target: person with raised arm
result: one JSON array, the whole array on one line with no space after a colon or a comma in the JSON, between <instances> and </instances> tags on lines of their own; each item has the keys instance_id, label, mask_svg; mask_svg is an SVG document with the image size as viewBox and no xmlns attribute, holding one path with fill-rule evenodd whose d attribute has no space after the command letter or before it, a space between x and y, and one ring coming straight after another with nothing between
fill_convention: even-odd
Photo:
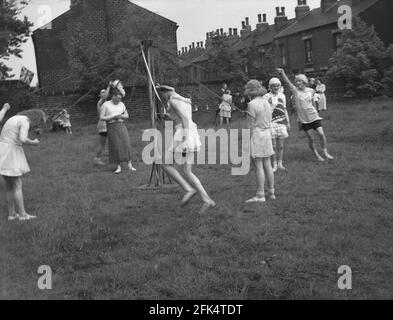
<instances>
[{"instance_id":1,"label":"person with raised arm","mask_svg":"<svg viewBox=\"0 0 393 320\"><path fill-rule=\"evenodd\" d=\"M157 85L156 89L168 106L168 115L174 122L176 130L171 143L171 147L165 151L165 162L163 166L164 171L177 183L180 185L185 192L185 194L181 202L182 207L186 206L194 196L198 194L202 199L203 205L199 213L204 213L208 210L216 205L207 193L198 177L193 173L192 169L195 153L199 152L201 147L201 143L196 124L192 121L192 107L188 100L176 93L175 88L164 85ZM182 165L183 176L172 164L173 158L177 159Z\"/></svg>"},{"instance_id":2,"label":"person with raised arm","mask_svg":"<svg viewBox=\"0 0 393 320\"><path fill-rule=\"evenodd\" d=\"M95 162L99 165L105 165L105 163L102 158L102 156L105 150L107 143L108 138L107 126L106 122L99 119L98 121L97 128L98 133L100 137L99 144L99 148L94 159ZM109 95L110 89L114 82L110 82L107 88L100 91L99 98L100 98L97 104L98 119L99 118L102 110L102 107L106 101Z\"/></svg>"},{"instance_id":3,"label":"person with raised arm","mask_svg":"<svg viewBox=\"0 0 393 320\"><path fill-rule=\"evenodd\" d=\"M329 160L334 160L333 156L329 154L327 146L327 140L322 125L322 119L319 115L314 103L315 103L314 99L315 91L307 86L308 84L308 79L304 74L300 74L295 77L295 85L291 82L283 69L279 68L277 70L289 87L294 97L294 101L299 123L301 124L301 128L306 132L308 139L310 148L318 160L322 162L325 160L319 153L316 147L312 133L309 131L314 130L318 135L325 158Z\"/></svg>"},{"instance_id":4,"label":"person with raised arm","mask_svg":"<svg viewBox=\"0 0 393 320\"><path fill-rule=\"evenodd\" d=\"M0 174L4 179L6 183L6 196L8 208L8 220L11 221L17 220L24 221L33 219L37 217L28 214L25 210L22 186L22 177L31 171L23 149L23 145L39 146L40 142L37 138L33 140L28 137L29 131L42 129L48 119L43 111L38 109L32 109L20 113L10 118L5 124L1 132L0 139Z\"/></svg>"}]
</instances>

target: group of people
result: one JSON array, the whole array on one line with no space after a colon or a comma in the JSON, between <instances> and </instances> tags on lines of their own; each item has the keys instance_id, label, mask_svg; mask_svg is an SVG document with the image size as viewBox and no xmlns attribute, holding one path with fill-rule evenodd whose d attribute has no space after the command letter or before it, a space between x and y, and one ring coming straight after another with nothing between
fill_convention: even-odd
<instances>
[{"instance_id":1,"label":"group of people","mask_svg":"<svg viewBox=\"0 0 393 320\"><path fill-rule=\"evenodd\" d=\"M274 171L285 170L283 163L284 140L288 137L290 125L285 96L282 92L282 86L279 78L272 78L269 83L269 93L258 80L250 80L245 87L244 95L249 99L247 113L249 126L251 133L250 154L255 168L257 184L256 195L247 201L247 203L259 203L276 199L274 177ZM198 194L203 202L201 213L205 212L216 205L192 169L195 153L200 152L201 144L197 126L192 119L193 110L190 99L185 98L178 94L173 87L158 84L156 88L167 108L168 115L173 120L176 129L169 149L165 151L163 170L184 190L184 196L181 202L182 207L186 206ZM43 128L48 118L42 110L33 109L22 112L11 118L5 123L0 136L0 175L5 178L7 201L10 221L17 220L23 221L36 218L25 211L23 200L22 176L30 171L23 149L23 144L37 146L41 142L37 139L31 140L28 136L29 131ZM109 162L116 165L115 175L122 171L121 163L127 163L129 170L136 171L131 162L131 142L125 122L130 117L122 100L125 96L125 92L119 80L109 83L108 87L100 92L100 99L97 105L99 120L97 128L100 138L100 145L95 159L100 164L105 164L102 157L108 140ZM293 84L282 69L276 69L293 94L299 123L308 136L310 148L318 161L333 160L328 151L326 138L322 126L322 120L316 108L315 91L308 86L309 82L305 75L297 75ZM316 131L321 141L322 155L317 150L311 130ZM173 156L182 159L182 172L168 163L173 163ZM0 122L11 107L6 103L0 113ZM228 114L223 112L221 118L228 118ZM227 88L223 95L230 95ZM265 180L267 180L267 189L265 193ZM227 104L232 104L228 97Z\"/></svg>"}]
</instances>

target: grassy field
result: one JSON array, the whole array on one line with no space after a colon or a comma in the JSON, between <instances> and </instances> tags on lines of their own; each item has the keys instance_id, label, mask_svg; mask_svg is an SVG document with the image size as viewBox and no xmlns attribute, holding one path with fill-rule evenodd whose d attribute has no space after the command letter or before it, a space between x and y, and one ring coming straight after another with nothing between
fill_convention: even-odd
<instances>
[{"instance_id":1,"label":"grassy field","mask_svg":"<svg viewBox=\"0 0 393 320\"><path fill-rule=\"evenodd\" d=\"M75 134L71 137L58 133L46 133L39 148L25 148L33 171L25 179L24 190L28 213L40 216L36 221L25 223L6 223L6 206L4 192L4 181L0 178L0 298L5 299L305 299L393 299L393 127L391 123L393 114L393 101L381 100L372 102L353 102L346 104L331 104L325 117L324 125L335 161L321 164L312 159L304 134L299 132L294 121L292 133L286 144L285 163L289 172L276 175L277 200L263 205L248 205L244 203L255 191L254 174L232 178L229 166L198 166L194 169L218 204L217 208L202 216L198 214L200 201L195 199L186 211L177 206L181 195L178 188L144 191L138 187L147 183L150 170L140 159L143 144L141 140L142 130L147 124L129 125L135 153L135 162L138 172L113 176L110 167L99 167L92 164L97 141L95 126L74 128ZM53 271L53 291L40 291L37 287L37 268L42 265L50 265ZM349 265L353 271L353 290L339 291L337 269L342 265ZM196 118L200 126L211 122L199 114ZM234 121L234 127L242 123Z\"/></svg>"}]
</instances>

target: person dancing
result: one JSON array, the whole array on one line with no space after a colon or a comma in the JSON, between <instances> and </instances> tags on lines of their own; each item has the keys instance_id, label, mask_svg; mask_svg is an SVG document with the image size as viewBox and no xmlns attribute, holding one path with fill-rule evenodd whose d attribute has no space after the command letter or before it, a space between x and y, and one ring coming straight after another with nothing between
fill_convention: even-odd
<instances>
[{"instance_id":1,"label":"person dancing","mask_svg":"<svg viewBox=\"0 0 393 320\"><path fill-rule=\"evenodd\" d=\"M40 142L38 139L32 140L28 137L29 130L34 130L43 128L48 118L42 110L33 109L22 112L15 116L10 118L5 124L0 135L0 174L4 179L6 183L6 194L8 209L8 221L18 220L23 221L34 219L37 217L28 214L25 210L22 186L22 176L31 171L26 159L25 154L23 149L23 145L27 145L38 146Z\"/></svg>"},{"instance_id":2,"label":"person dancing","mask_svg":"<svg viewBox=\"0 0 393 320\"><path fill-rule=\"evenodd\" d=\"M181 202L181 206L184 208L197 193L202 198L203 204L200 213L204 213L210 208L215 207L215 203L210 197L199 180L192 171L192 166L194 162L194 154L200 150L201 144L196 124L192 121L192 106L185 98L176 93L174 88L163 85L157 85L157 90L168 106L168 114L174 121L176 130L173 139L171 148L165 152L165 162L162 169L176 182L181 186L186 193ZM173 166L168 164L172 162L174 155L175 158L182 157L183 168L183 175Z\"/></svg>"},{"instance_id":3,"label":"person dancing","mask_svg":"<svg viewBox=\"0 0 393 320\"><path fill-rule=\"evenodd\" d=\"M0 123L3 120L6 114L11 108L11 106L7 103L6 102L3 106L3 107L0 111Z\"/></svg>"},{"instance_id":4,"label":"person dancing","mask_svg":"<svg viewBox=\"0 0 393 320\"><path fill-rule=\"evenodd\" d=\"M251 100L248 105L248 115L249 127L251 131L251 157L256 171L257 185L257 191L256 196L245 202L248 203L259 203L266 202L265 187L265 176L268 183L268 190L267 195L270 200L275 200L274 177L271 162L271 157L274 153L272 141L271 130L272 111L268 100L264 98L266 91L262 86L260 82L256 80L250 80L245 87L245 95Z\"/></svg>"},{"instance_id":5,"label":"person dancing","mask_svg":"<svg viewBox=\"0 0 393 320\"><path fill-rule=\"evenodd\" d=\"M131 142L127 128L124 122L129 119L129 115L125 106L122 101L123 95L117 88L111 88L110 91L111 100L104 103L101 111L100 120L107 123L109 155L109 162L117 165L117 169L113 172L116 174L120 174L122 170L121 164L125 162L128 163L128 169L135 172L137 170L132 166L131 156Z\"/></svg>"},{"instance_id":6,"label":"person dancing","mask_svg":"<svg viewBox=\"0 0 393 320\"><path fill-rule=\"evenodd\" d=\"M302 130L306 132L309 142L309 146L319 162L322 162L326 160L318 153L311 130L316 131L320 139L320 141L323 151L323 155L329 160L335 159L328 153L327 144L327 140L322 125L322 119L319 115L314 103L314 97L315 91L312 89L307 87L308 83L308 78L302 74L296 76L295 81L295 85L291 82L283 69L279 68L277 70L284 80L288 85L294 96L295 107L297 111L298 119L301 125Z\"/></svg>"}]
</instances>

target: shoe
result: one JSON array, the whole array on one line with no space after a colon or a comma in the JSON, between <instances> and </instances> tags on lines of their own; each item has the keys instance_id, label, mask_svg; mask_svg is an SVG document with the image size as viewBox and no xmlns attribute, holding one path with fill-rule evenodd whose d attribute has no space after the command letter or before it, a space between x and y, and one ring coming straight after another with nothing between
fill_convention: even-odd
<instances>
[{"instance_id":1,"label":"shoe","mask_svg":"<svg viewBox=\"0 0 393 320\"><path fill-rule=\"evenodd\" d=\"M209 210L217 206L216 205L216 204L213 200L212 202L204 203L201 208L199 212L199 214L204 214Z\"/></svg>"},{"instance_id":2,"label":"shoe","mask_svg":"<svg viewBox=\"0 0 393 320\"><path fill-rule=\"evenodd\" d=\"M262 203L266 202L266 198L265 197L261 197L255 196L255 197L246 201L246 203Z\"/></svg>"},{"instance_id":3,"label":"shoe","mask_svg":"<svg viewBox=\"0 0 393 320\"><path fill-rule=\"evenodd\" d=\"M134 172L138 171L132 166L128 168L130 169L129 170L133 172Z\"/></svg>"},{"instance_id":4,"label":"shoe","mask_svg":"<svg viewBox=\"0 0 393 320\"><path fill-rule=\"evenodd\" d=\"M272 167L273 171L273 173L276 173L278 169L276 162Z\"/></svg>"},{"instance_id":5,"label":"shoe","mask_svg":"<svg viewBox=\"0 0 393 320\"><path fill-rule=\"evenodd\" d=\"M25 215L19 215L19 221L25 221L32 220L37 218L38 217L27 214L23 214Z\"/></svg>"},{"instance_id":6,"label":"shoe","mask_svg":"<svg viewBox=\"0 0 393 320\"><path fill-rule=\"evenodd\" d=\"M120 174L122 171L122 169L120 168L118 169L115 171L114 170L114 174Z\"/></svg>"},{"instance_id":7,"label":"shoe","mask_svg":"<svg viewBox=\"0 0 393 320\"><path fill-rule=\"evenodd\" d=\"M318 154L317 159L319 162L325 162L325 159L323 158L319 155Z\"/></svg>"},{"instance_id":8,"label":"shoe","mask_svg":"<svg viewBox=\"0 0 393 320\"><path fill-rule=\"evenodd\" d=\"M21 217L17 214L13 215L8 217L8 221L14 221L19 219Z\"/></svg>"},{"instance_id":9,"label":"shoe","mask_svg":"<svg viewBox=\"0 0 393 320\"><path fill-rule=\"evenodd\" d=\"M192 190L194 191L187 192L185 196L183 198L181 202L181 207L183 207L187 206L192 199L197 193L197 191L196 190Z\"/></svg>"},{"instance_id":10,"label":"shoe","mask_svg":"<svg viewBox=\"0 0 393 320\"><path fill-rule=\"evenodd\" d=\"M279 164L278 167L278 169L283 171L287 171L287 169L281 164Z\"/></svg>"}]
</instances>

